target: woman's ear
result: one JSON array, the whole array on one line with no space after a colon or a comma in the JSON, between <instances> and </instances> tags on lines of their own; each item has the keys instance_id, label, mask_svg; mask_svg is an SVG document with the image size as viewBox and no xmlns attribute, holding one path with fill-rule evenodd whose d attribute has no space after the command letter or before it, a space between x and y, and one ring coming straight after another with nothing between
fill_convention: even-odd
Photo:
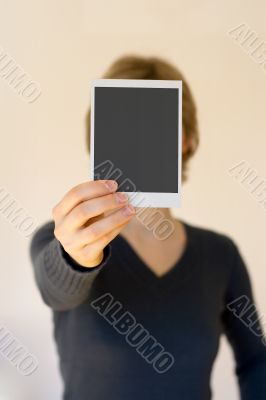
<instances>
[{"instance_id":1,"label":"woman's ear","mask_svg":"<svg viewBox=\"0 0 266 400\"><path fill-rule=\"evenodd\" d=\"M184 127L183 126L182 135L182 154L184 155L189 151L190 145L190 141L186 134Z\"/></svg>"}]
</instances>

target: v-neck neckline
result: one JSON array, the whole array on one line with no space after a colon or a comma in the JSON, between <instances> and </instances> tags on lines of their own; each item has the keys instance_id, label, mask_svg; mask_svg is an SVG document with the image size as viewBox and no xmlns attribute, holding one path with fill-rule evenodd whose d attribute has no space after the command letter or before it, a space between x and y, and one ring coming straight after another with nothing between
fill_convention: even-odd
<instances>
[{"instance_id":1,"label":"v-neck neckline","mask_svg":"<svg viewBox=\"0 0 266 400\"><path fill-rule=\"evenodd\" d=\"M179 220L184 226L186 234L186 245L182 254L169 270L161 276L156 275L141 257L133 248L126 238L119 234L116 238L118 240L121 247L118 254L124 262L125 267L138 282L144 284L145 286L168 287L170 283L177 283L175 279L173 279L178 277L177 281L180 283L187 279L192 273L195 266L195 256L198 249L197 244L197 240L195 240L193 227L184 221L179 219Z\"/></svg>"}]
</instances>

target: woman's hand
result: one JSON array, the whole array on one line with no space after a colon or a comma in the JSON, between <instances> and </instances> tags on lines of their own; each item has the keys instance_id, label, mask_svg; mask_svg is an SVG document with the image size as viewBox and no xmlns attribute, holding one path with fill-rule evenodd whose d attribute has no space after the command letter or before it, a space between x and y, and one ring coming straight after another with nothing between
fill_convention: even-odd
<instances>
[{"instance_id":1,"label":"woman's hand","mask_svg":"<svg viewBox=\"0 0 266 400\"><path fill-rule=\"evenodd\" d=\"M65 250L76 262L85 267L94 267L100 264L103 258L103 251L107 244L114 239L131 219L135 213L134 207L128 203L128 197L123 193L116 192L117 186L117 182L110 180L99 180L82 183L71 189L53 209L52 213L55 224L54 235L60 242Z\"/></svg>"}]
</instances>

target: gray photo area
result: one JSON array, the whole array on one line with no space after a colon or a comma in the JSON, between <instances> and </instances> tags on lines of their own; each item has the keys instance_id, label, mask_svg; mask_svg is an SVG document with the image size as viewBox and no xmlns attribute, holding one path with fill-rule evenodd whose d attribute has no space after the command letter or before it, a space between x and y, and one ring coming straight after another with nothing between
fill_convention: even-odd
<instances>
[{"instance_id":1,"label":"gray photo area","mask_svg":"<svg viewBox=\"0 0 266 400\"><path fill-rule=\"evenodd\" d=\"M127 178L133 182L137 190L143 192L166 193L178 193L179 154L178 150L179 106L179 88L126 87L95 87L94 108L94 168L110 159L114 167L122 171L121 177L116 179L119 185ZM104 172L97 171L97 178L94 174L94 179L105 179Z\"/></svg>"}]
</instances>

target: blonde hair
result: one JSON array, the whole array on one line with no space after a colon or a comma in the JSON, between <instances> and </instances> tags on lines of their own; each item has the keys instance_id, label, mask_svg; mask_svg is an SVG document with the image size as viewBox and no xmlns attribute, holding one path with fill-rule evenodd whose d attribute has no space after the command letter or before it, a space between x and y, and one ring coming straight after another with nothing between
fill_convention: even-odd
<instances>
[{"instance_id":1,"label":"blonde hair","mask_svg":"<svg viewBox=\"0 0 266 400\"><path fill-rule=\"evenodd\" d=\"M187 151L183 153L182 162L182 178L184 182L187 178L187 170L188 162L195 152L199 143L199 137L196 106L189 86L182 73L175 67L168 62L158 57L145 57L133 55L127 55L119 58L113 62L104 74L102 78L111 79L148 79L171 80L182 80L183 84L182 107L182 115L183 133L186 139L187 145ZM90 110L89 108L86 118L87 131L86 140L88 151L90 146Z\"/></svg>"}]
</instances>

